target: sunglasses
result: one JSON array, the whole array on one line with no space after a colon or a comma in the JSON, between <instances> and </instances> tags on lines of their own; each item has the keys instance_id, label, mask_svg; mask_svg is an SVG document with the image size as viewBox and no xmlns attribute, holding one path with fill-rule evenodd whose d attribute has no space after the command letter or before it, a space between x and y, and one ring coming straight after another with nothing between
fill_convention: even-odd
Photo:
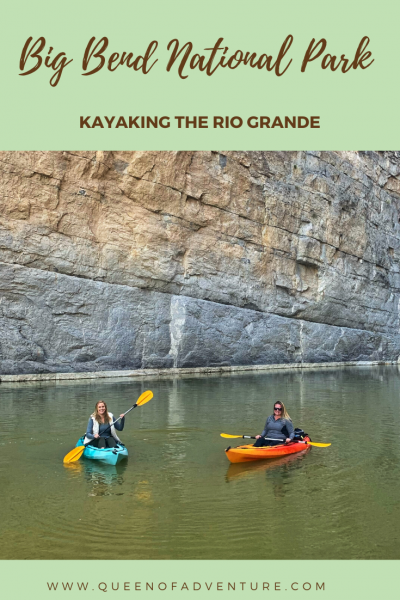
<instances>
[{"instance_id":1,"label":"sunglasses","mask_svg":"<svg viewBox=\"0 0 400 600\"><path fill-rule=\"evenodd\" d=\"M274 407L274 411L275 410L282 412L282 407Z\"/></svg>"}]
</instances>

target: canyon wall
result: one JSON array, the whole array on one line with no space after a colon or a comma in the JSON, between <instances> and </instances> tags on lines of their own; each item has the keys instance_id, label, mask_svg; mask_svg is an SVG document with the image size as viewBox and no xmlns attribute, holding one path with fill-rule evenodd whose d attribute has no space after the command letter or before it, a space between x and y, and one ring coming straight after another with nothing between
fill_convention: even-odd
<instances>
[{"instance_id":1,"label":"canyon wall","mask_svg":"<svg viewBox=\"0 0 400 600\"><path fill-rule=\"evenodd\" d=\"M87 152L0 152L0 373L29 373L163 367L182 367L355 360L396 360L400 354L399 300L400 296L400 152Z\"/></svg>"}]
</instances>

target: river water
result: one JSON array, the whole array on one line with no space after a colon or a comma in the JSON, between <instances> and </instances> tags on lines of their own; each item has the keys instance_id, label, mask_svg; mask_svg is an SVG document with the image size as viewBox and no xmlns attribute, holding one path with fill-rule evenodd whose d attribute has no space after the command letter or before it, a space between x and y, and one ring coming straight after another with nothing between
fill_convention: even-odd
<instances>
[{"instance_id":1,"label":"river water","mask_svg":"<svg viewBox=\"0 0 400 600\"><path fill-rule=\"evenodd\" d=\"M0 450L0 559L400 559L400 373L397 367L372 367L235 374L177 379L120 379L38 384L0 384L1 427ZM218 434L260 434L275 401L284 400L295 425L303 428L315 442L329 442L333 445L277 460L230 466L223 449L229 444ZM145 389L152 389L155 398L128 415L121 438L129 449L129 460L114 467L83 459L67 467L62 460L86 428L87 420L97 400L103 399L115 416L127 410ZM229 440L232 445L240 445L241 440Z\"/></svg>"}]
</instances>

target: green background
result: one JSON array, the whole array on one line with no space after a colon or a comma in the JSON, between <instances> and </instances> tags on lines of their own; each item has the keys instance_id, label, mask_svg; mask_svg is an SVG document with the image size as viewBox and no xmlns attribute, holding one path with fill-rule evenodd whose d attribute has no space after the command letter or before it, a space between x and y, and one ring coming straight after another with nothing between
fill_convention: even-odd
<instances>
[{"instance_id":1,"label":"green background","mask_svg":"<svg viewBox=\"0 0 400 600\"><path fill-rule=\"evenodd\" d=\"M112 597L135 598L188 598L237 598L241 599L256 598L318 598L322 600L336 600L340 598L352 598L375 599L384 593L397 592L396 569L397 563L390 561L272 561L107 561L44 561L33 563L11 561L3 566L2 591L5 598L45 599L58 598L108 598ZM185 581L190 588L194 582L202 583L202 589L194 592L178 590ZM263 582L270 582L270 591L255 590L250 592L250 584L262 586ZM77 591L76 582L88 582L87 591ZM71 591L61 589L61 582L75 583ZM169 586L166 591L156 591L156 584L163 582ZM49 591L47 583L59 581L57 591ZM99 582L107 583L109 591L103 592L98 589ZM154 582L154 591L144 591L146 582ZM236 582L236 591L227 591L227 582ZM301 584L308 582L313 586L310 591L301 590ZM134 582L142 582L142 591L134 591ZM298 583L299 591L291 591L289 585L294 582ZM316 591L316 582L325 584L325 589ZM205 582L214 582L210 591L205 590ZM130 582L130 591L122 590L124 582ZM223 582L223 591L216 591L217 582ZM178 589L171 591L171 582L178 582ZM280 582L280 591L273 590L275 582ZM240 581L246 583L245 590L241 591ZM116 588L118 582L120 586L118 590L112 591L111 584Z\"/></svg>"},{"instance_id":2,"label":"green background","mask_svg":"<svg viewBox=\"0 0 400 600\"><path fill-rule=\"evenodd\" d=\"M0 62L2 82L1 149L14 150L104 149L175 150L222 148L236 150L338 150L397 149L399 128L398 109L399 82L398 35L400 4L392 0L337 0L334 4L317 0L269 2L265 0L203 0L199 2L184 0L137 2L116 0L112 3L101 0L94 2L47 0L33 3L23 0L2 6L2 29ZM267 116L320 115L321 129L210 129L107 129L81 130L78 123L80 116L178 115ZM211 77L193 70L187 79L181 81L175 69L169 73L165 70L169 55L166 44L175 37L182 43L192 40L196 53L213 46L220 36L233 53L238 49L276 55L288 33L295 37L289 53L294 62L283 76L242 66L235 70L220 69ZM110 41L106 56L113 52L143 53L152 39L160 42L156 55L159 61L148 75L122 67L112 73L104 69L89 77L82 77L81 63L85 47L92 35L98 39L105 35ZM302 58L312 38L327 38L327 52L352 58L361 39L366 34L371 40L369 47L376 62L366 70L352 70L346 74L320 69L320 59L310 64L305 74L300 72ZM74 60L65 70L57 87L53 89L48 83L53 71L43 66L33 75L19 77L19 60L24 43L29 36L46 38L46 50L51 45Z\"/></svg>"}]
</instances>

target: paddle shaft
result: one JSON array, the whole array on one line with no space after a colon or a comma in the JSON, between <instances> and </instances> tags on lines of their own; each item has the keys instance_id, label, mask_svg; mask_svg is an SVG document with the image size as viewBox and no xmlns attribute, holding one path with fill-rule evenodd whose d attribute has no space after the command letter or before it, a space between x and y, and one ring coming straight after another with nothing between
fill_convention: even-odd
<instances>
[{"instance_id":1,"label":"paddle shaft","mask_svg":"<svg viewBox=\"0 0 400 600\"><path fill-rule=\"evenodd\" d=\"M307 445L319 447L329 447L332 443L319 443L308 441L303 439L299 440L294 438L291 443L303 443ZM242 435L237 435L223 434L222 432L221 437L230 439L232 438L257 439L256 436ZM284 444L287 442L283 440L275 438L271 438L259 436L266 440L276 441L280 442Z\"/></svg>"},{"instance_id":2,"label":"paddle shaft","mask_svg":"<svg viewBox=\"0 0 400 600\"><path fill-rule=\"evenodd\" d=\"M318 446L323 447L321 446L323 445L320 446L320 444L306 441L304 440L292 440L292 442L300 443L304 443L305 445ZM287 443L283 440L278 439L274 438L269 438L265 437L262 439L273 441L279 441L283 444ZM249 436L243 435L242 437L245 439L256 439L256 437L254 436ZM331 444L326 444L327 447Z\"/></svg>"},{"instance_id":3,"label":"paddle shaft","mask_svg":"<svg viewBox=\"0 0 400 600\"><path fill-rule=\"evenodd\" d=\"M271 441L279 441L283 443L285 443L285 440L274 438L264 437L263 439ZM247 439L258 439L254 436L251 436L243 435L242 438ZM262 437L261 435L260 437Z\"/></svg>"}]
</instances>

